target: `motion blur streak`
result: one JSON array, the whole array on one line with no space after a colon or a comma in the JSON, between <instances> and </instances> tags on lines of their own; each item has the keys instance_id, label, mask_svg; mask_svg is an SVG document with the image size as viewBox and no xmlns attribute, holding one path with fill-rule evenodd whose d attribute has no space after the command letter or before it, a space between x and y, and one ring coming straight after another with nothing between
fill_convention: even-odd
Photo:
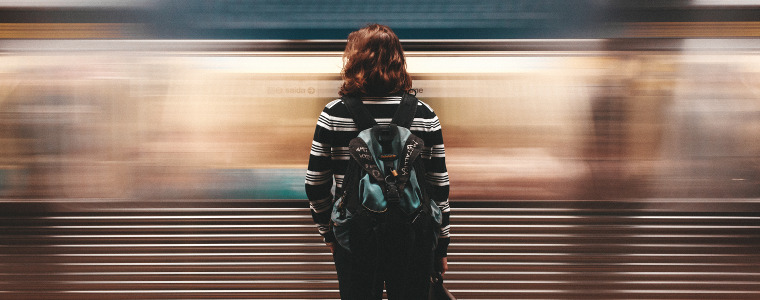
<instances>
[{"instance_id":1,"label":"motion blur streak","mask_svg":"<svg viewBox=\"0 0 760 300\"><path fill-rule=\"evenodd\" d=\"M99 24L87 23L37 23L33 24L23 23L0 23L0 39L104 39L115 39L126 38L134 36L132 32L137 30L138 24L111 24L103 23Z\"/></svg>"},{"instance_id":2,"label":"motion blur streak","mask_svg":"<svg viewBox=\"0 0 760 300\"><path fill-rule=\"evenodd\" d=\"M252 9L242 1L188 1L0 1L0 274L0 299L337 299L337 283L331 256L312 223L302 186L316 118L326 103L337 97L345 34L333 39L328 24L316 29L270 27L280 24L317 24L318 16L299 23L272 22L273 11L318 11L320 6L301 1L286 7L258 0ZM760 299L760 76L760 43L756 18L760 5L753 1L660 1L647 7L638 1L610 1L593 31L564 29L568 15L550 10L566 1L544 0L507 2L482 0L486 5L433 5L425 1L405 0L390 5L417 5L434 11L398 32L417 36L403 41L418 97L433 107L442 122L451 184L452 230L447 287L461 299ZM441 16L468 15L490 18L467 28L447 28ZM203 23L166 13L184 3ZM212 17L242 10L221 24L238 28L216 27ZM252 24L271 26L245 28L246 8L259 14ZM606 1L578 1L583 9ZM256 39L279 31L283 38ZM493 30L504 36L480 38ZM318 38L298 39L315 31ZM451 30L456 39L441 39ZM509 18L504 9L519 10Z\"/></svg>"},{"instance_id":3,"label":"motion blur streak","mask_svg":"<svg viewBox=\"0 0 760 300\"><path fill-rule=\"evenodd\" d=\"M551 53L465 52L409 53L409 64L419 95L435 108L446 128L446 142L455 199L557 199L685 197L747 198L760 196L758 163L760 123L757 98L760 58L746 51L729 52L687 51L677 52L555 52ZM325 103L333 99L339 83L340 53L293 54L253 53L18 53L3 55L2 106L2 196L10 198L103 198L126 199L167 198L303 198L301 182L309 145L301 142L312 134L315 118Z\"/></svg>"}]
</instances>

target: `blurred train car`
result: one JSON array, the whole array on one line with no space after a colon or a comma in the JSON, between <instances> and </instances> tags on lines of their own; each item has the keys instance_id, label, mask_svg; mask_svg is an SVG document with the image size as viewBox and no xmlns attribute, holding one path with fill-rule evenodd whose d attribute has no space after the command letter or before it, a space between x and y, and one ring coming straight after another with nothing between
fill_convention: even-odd
<instances>
[{"instance_id":1,"label":"blurred train car","mask_svg":"<svg viewBox=\"0 0 760 300\"><path fill-rule=\"evenodd\" d=\"M419 96L435 108L444 127L454 199L575 199L606 196L631 197L758 197L757 138L757 57L752 53L610 52L588 50L543 52L487 51L409 51L409 64ZM316 118L324 104L336 98L341 62L340 52L168 52L103 51L86 53L30 52L4 54L3 81L2 193L5 197L138 198L148 197L239 198L303 198L301 183ZM565 41L569 43L585 43L585 48L602 47L598 41ZM561 47L556 41L542 47Z\"/></svg>"},{"instance_id":2,"label":"blurred train car","mask_svg":"<svg viewBox=\"0 0 760 300\"><path fill-rule=\"evenodd\" d=\"M406 21L392 16L406 40L410 68L421 98L434 105L444 126L454 198L566 199L617 197L742 197L758 195L756 130L757 60L757 4L740 1L662 1L655 4L636 1L578 1L574 4L553 0L436 5L421 1L375 5L378 11L427 11L431 17ZM380 17L352 2L338 4L339 11L323 10L303 0L291 4L187 1L95 2L7 1L0 3L0 48L2 52L2 123L0 193L6 197L105 197L109 198L174 197L262 197L261 191L274 198L303 198L297 182L305 166L309 136L321 107L338 95L341 41L328 38L340 38L360 18ZM283 178L253 187L250 183L269 180L271 173ZM349 20L338 18L355 9Z\"/></svg>"}]
</instances>

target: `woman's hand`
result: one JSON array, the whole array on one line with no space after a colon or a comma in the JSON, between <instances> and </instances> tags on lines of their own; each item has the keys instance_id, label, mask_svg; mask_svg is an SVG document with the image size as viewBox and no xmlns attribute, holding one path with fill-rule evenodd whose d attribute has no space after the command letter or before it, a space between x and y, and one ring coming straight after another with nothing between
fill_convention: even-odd
<instances>
[{"instance_id":1,"label":"woman's hand","mask_svg":"<svg viewBox=\"0 0 760 300\"><path fill-rule=\"evenodd\" d=\"M447 257L443 257L438 261L436 266L436 270L440 272L442 275L446 273L448 269L447 261Z\"/></svg>"}]
</instances>

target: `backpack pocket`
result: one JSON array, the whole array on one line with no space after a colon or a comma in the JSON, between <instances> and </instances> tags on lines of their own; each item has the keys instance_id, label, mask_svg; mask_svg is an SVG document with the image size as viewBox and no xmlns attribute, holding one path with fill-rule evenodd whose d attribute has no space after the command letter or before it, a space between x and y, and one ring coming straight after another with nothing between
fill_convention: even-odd
<instances>
[{"instance_id":1,"label":"backpack pocket","mask_svg":"<svg viewBox=\"0 0 760 300\"><path fill-rule=\"evenodd\" d=\"M346 198L341 197L335 201L331 215L332 229L334 235L338 244L342 247L350 252L350 222L353 216L351 212L345 206L344 199Z\"/></svg>"}]
</instances>

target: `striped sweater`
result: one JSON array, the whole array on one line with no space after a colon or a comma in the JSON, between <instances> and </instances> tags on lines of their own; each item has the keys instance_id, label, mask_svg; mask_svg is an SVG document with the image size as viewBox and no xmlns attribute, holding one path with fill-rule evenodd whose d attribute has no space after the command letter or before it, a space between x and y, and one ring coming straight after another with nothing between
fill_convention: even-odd
<instances>
[{"instance_id":1,"label":"striped sweater","mask_svg":"<svg viewBox=\"0 0 760 300\"><path fill-rule=\"evenodd\" d=\"M339 99L328 103L318 118L311 149L305 185L313 219L325 241L330 242L334 240L329 223L332 206L334 200L333 183L338 190L342 188L343 179L350 157L348 150L349 141L358 135L358 129L344 103ZM440 208L443 213L443 219L436 257L446 257L449 241L449 219L450 209L448 200L449 190L449 181L445 161L445 153L440 122L431 107L420 100L410 130L425 142L425 149L420 156L425 160L426 180L432 185L431 198ZM381 97L363 97L362 101L378 124L389 124L401 100L400 95Z\"/></svg>"}]
</instances>

